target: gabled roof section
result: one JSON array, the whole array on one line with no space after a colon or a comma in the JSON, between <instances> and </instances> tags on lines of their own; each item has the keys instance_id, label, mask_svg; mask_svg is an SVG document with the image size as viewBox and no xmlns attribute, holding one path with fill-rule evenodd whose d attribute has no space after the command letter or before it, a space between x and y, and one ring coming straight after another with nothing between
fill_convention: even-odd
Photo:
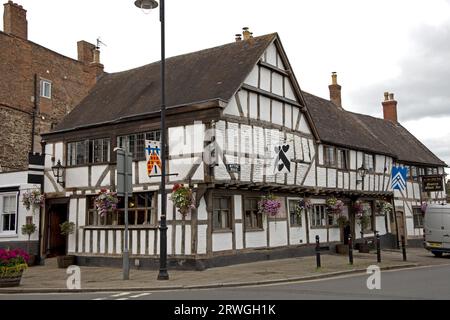
<instances>
[{"instance_id":1,"label":"gabled roof section","mask_svg":"<svg viewBox=\"0 0 450 320\"><path fill-rule=\"evenodd\" d=\"M442 161L401 125L385 120L366 115L350 112L341 108L337 108L331 101L303 92L305 98L307 103L307 107L312 117L317 129L322 142L369 152L383 154L391 156L402 162L404 162L427 165L446 166L446 164Z\"/></svg>"},{"instance_id":2,"label":"gabled roof section","mask_svg":"<svg viewBox=\"0 0 450 320\"><path fill-rule=\"evenodd\" d=\"M170 58L166 60L166 72L167 104L168 108L216 100L228 101L238 89L259 59L267 47L278 35L270 34L244 41L236 42L213 48ZM159 112L161 98L160 61L138 68L122 72L105 75L92 90L90 94L68 115L62 121L53 132L68 131L83 127L116 122L125 118Z\"/></svg>"}]
</instances>

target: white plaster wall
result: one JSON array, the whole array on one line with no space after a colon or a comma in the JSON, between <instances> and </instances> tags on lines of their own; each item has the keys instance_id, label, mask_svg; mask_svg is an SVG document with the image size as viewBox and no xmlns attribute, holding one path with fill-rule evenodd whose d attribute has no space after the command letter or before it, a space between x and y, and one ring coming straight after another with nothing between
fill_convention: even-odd
<instances>
[{"instance_id":1,"label":"white plaster wall","mask_svg":"<svg viewBox=\"0 0 450 320\"><path fill-rule=\"evenodd\" d=\"M377 173L384 173L385 157L385 156L380 155L376 155L375 158L375 169Z\"/></svg>"},{"instance_id":2,"label":"white plaster wall","mask_svg":"<svg viewBox=\"0 0 450 320\"><path fill-rule=\"evenodd\" d=\"M149 233L148 243L147 243L149 250L149 254L152 255L154 254L154 249L155 251L154 244L154 239L156 231L150 230Z\"/></svg>"},{"instance_id":3,"label":"white plaster wall","mask_svg":"<svg viewBox=\"0 0 450 320\"><path fill-rule=\"evenodd\" d=\"M278 247L287 245L287 221L271 221L269 222L270 234L270 247Z\"/></svg>"},{"instance_id":4,"label":"white plaster wall","mask_svg":"<svg viewBox=\"0 0 450 320\"><path fill-rule=\"evenodd\" d=\"M107 253L109 254L113 254L113 248L114 244L113 240L114 232L113 230L109 230L108 233L108 242Z\"/></svg>"},{"instance_id":5,"label":"white plaster wall","mask_svg":"<svg viewBox=\"0 0 450 320\"><path fill-rule=\"evenodd\" d=\"M298 117L302 115L301 114L298 108L296 107L292 107L293 126L293 129L298 129L296 128Z\"/></svg>"},{"instance_id":6,"label":"white plaster wall","mask_svg":"<svg viewBox=\"0 0 450 320\"><path fill-rule=\"evenodd\" d=\"M267 48L266 53L266 62L274 66L276 66L277 56L277 51L276 47L273 43Z\"/></svg>"},{"instance_id":7,"label":"white plaster wall","mask_svg":"<svg viewBox=\"0 0 450 320\"><path fill-rule=\"evenodd\" d=\"M308 174L305 180L304 185L307 186L316 186L315 169L315 161L313 161L311 169Z\"/></svg>"},{"instance_id":8,"label":"white plaster wall","mask_svg":"<svg viewBox=\"0 0 450 320\"><path fill-rule=\"evenodd\" d=\"M228 232L224 233L213 233L212 241L213 249L214 252L232 250L232 234L231 232Z\"/></svg>"},{"instance_id":9,"label":"white plaster wall","mask_svg":"<svg viewBox=\"0 0 450 320\"><path fill-rule=\"evenodd\" d=\"M258 95L254 93L249 93L250 95L250 100L249 111L250 109L249 117L254 119L258 119Z\"/></svg>"},{"instance_id":10,"label":"white plaster wall","mask_svg":"<svg viewBox=\"0 0 450 320\"><path fill-rule=\"evenodd\" d=\"M290 105L285 105L285 115L284 126L290 129L293 129L292 118L292 114L294 108L295 110L295 107L293 107Z\"/></svg>"},{"instance_id":11,"label":"white plaster wall","mask_svg":"<svg viewBox=\"0 0 450 320\"><path fill-rule=\"evenodd\" d=\"M270 92L271 80L271 72L269 69L262 67L260 69L260 78L261 76L260 83L260 88L263 90Z\"/></svg>"},{"instance_id":12,"label":"white plaster wall","mask_svg":"<svg viewBox=\"0 0 450 320\"><path fill-rule=\"evenodd\" d=\"M283 119L283 105L282 103L275 100L272 100L272 123L282 126L284 124Z\"/></svg>"},{"instance_id":13,"label":"white plaster wall","mask_svg":"<svg viewBox=\"0 0 450 320\"><path fill-rule=\"evenodd\" d=\"M318 178L317 185L320 187L326 187L326 175L327 173L325 168L319 167L317 169L317 180Z\"/></svg>"},{"instance_id":14,"label":"white plaster wall","mask_svg":"<svg viewBox=\"0 0 450 320\"><path fill-rule=\"evenodd\" d=\"M324 147L323 145L319 145L318 148L318 155L319 165L323 165L324 163Z\"/></svg>"},{"instance_id":15,"label":"white plaster wall","mask_svg":"<svg viewBox=\"0 0 450 320\"><path fill-rule=\"evenodd\" d=\"M283 96L283 76L275 72L273 73L272 74L272 93L277 94L275 95Z\"/></svg>"},{"instance_id":16,"label":"white plaster wall","mask_svg":"<svg viewBox=\"0 0 450 320\"><path fill-rule=\"evenodd\" d=\"M197 253L200 254L206 254L207 250L206 245L207 247L207 225L198 225L197 229L198 231L198 238Z\"/></svg>"},{"instance_id":17,"label":"white plaster wall","mask_svg":"<svg viewBox=\"0 0 450 320\"><path fill-rule=\"evenodd\" d=\"M338 228L329 228L329 238L330 242L339 242L340 240L340 229Z\"/></svg>"},{"instance_id":18,"label":"white plaster wall","mask_svg":"<svg viewBox=\"0 0 450 320\"><path fill-rule=\"evenodd\" d=\"M55 151L54 155L55 159L55 164L59 161L57 160L61 160L61 163L64 164L65 162L65 158L63 157L64 143L62 142L57 142L59 143L55 143Z\"/></svg>"},{"instance_id":19,"label":"white plaster wall","mask_svg":"<svg viewBox=\"0 0 450 320\"><path fill-rule=\"evenodd\" d=\"M181 225L177 225L175 228L176 232L175 241L175 254L179 255L180 253L181 255L182 239L182 227Z\"/></svg>"},{"instance_id":20,"label":"white plaster wall","mask_svg":"<svg viewBox=\"0 0 450 320\"><path fill-rule=\"evenodd\" d=\"M244 117L248 117L248 96L249 92L245 90L241 90L238 92L238 96L241 104L242 110Z\"/></svg>"},{"instance_id":21,"label":"white plaster wall","mask_svg":"<svg viewBox=\"0 0 450 320\"><path fill-rule=\"evenodd\" d=\"M199 203L199 207L197 209L197 218L199 221L202 220L207 220L208 218L207 210L206 207L206 203L204 198L203 196Z\"/></svg>"},{"instance_id":22,"label":"white plaster wall","mask_svg":"<svg viewBox=\"0 0 450 320\"><path fill-rule=\"evenodd\" d=\"M187 255L191 254L191 227L190 225L186 225L185 228L185 254Z\"/></svg>"},{"instance_id":23,"label":"white plaster wall","mask_svg":"<svg viewBox=\"0 0 450 320\"><path fill-rule=\"evenodd\" d=\"M235 226L235 233L236 249L243 249L243 224L241 223L236 223Z\"/></svg>"},{"instance_id":24,"label":"white plaster wall","mask_svg":"<svg viewBox=\"0 0 450 320\"><path fill-rule=\"evenodd\" d=\"M244 82L245 83L252 86L257 87L258 87L258 75L259 71L258 70L258 66L257 66L253 68L250 74L249 74L247 78Z\"/></svg>"},{"instance_id":25,"label":"white plaster wall","mask_svg":"<svg viewBox=\"0 0 450 320\"><path fill-rule=\"evenodd\" d=\"M265 231L254 231L250 232L246 232L245 235L246 248L258 248L267 247L267 232ZM262 224L266 226L266 223Z\"/></svg>"},{"instance_id":26,"label":"white plaster wall","mask_svg":"<svg viewBox=\"0 0 450 320\"><path fill-rule=\"evenodd\" d=\"M293 88L289 79L290 78L285 77L285 97L292 100L297 101L296 96L295 96Z\"/></svg>"},{"instance_id":27,"label":"white plaster wall","mask_svg":"<svg viewBox=\"0 0 450 320\"><path fill-rule=\"evenodd\" d=\"M316 236L319 235L320 239L320 243L326 243L327 241L327 230L324 228L311 228L309 232L310 239L310 243L312 244L316 243Z\"/></svg>"},{"instance_id":28,"label":"white plaster wall","mask_svg":"<svg viewBox=\"0 0 450 320\"><path fill-rule=\"evenodd\" d=\"M66 188L87 187L88 185L88 167L78 167L76 168L67 168L65 174Z\"/></svg>"},{"instance_id":29,"label":"white plaster wall","mask_svg":"<svg viewBox=\"0 0 450 320\"><path fill-rule=\"evenodd\" d=\"M95 230L93 230L92 233L92 253L98 253L97 247L98 239L98 235L97 235L99 231ZM87 244L89 243L88 241Z\"/></svg>"},{"instance_id":30,"label":"white plaster wall","mask_svg":"<svg viewBox=\"0 0 450 320\"><path fill-rule=\"evenodd\" d=\"M100 252L98 253L105 254L106 252L106 246L105 248L106 242L106 230L100 230Z\"/></svg>"},{"instance_id":31,"label":"white plaster wall","mask_svg":"<svg viewBox=\"0 0 450 320\"><path fill-rule=\"evenodd\" d=\"M270 108L270 99L263 96L260 96L260 119L264 121L270 122L270 115L271 117Z\"/></svg>"},{"instance_id":32,"label":"white plaster wall","mask_svg":"<svg viewBox=\"0 0 450 320\"><path fill-rule=\"evenodd\" d=\"M77 205L78 199L70 199L69 204L69 222L77 223L76 219L77 209ZM76 237L75 233L68 235L68 252L73 253L75 252L76 242Z\"/></svg>"},{"instance_id":33,"label":"white plaster wall","mask_svg":"<svg viewBox=\"0 0 450 320\"><path fill-rule=\"evenodd\" d=\"M306 134L311 134L311 131L308 124L305 116L302 116L301 120L300 121L299 131Z\"/></svg>"},{"instance_id":34,"label":"white plaster wall","mask_svg":"<svg viewBox=\"0 0 450 320\"><path fill-rule=\"evenodd\" d=\"M85 236L85 253L90 253L90 247L89 242L90 244L90 239L91 233L88 231L86 231Z\"/></svg>"},{"instance_id":35,"label":"white plaster wall","mask_svg":"<svg viewBox=\"0 0 450 320\"><path fill-rule=\"evenodd\" d=\"M378 232L379 230L379 234L382 235L386 234L387 232L385 222L385 217L383 216L376 216L375 219L375 223L376 223L375 227Z\"/></svg>"},{"instance_id":36,"label":"white plaster wall","mask_svg":"<svg viewBox=\"0 0 450 320\"><path fill-rule=\"evenodd\" d=\"M94 186L96 185L99 179L103 173L104 171L108 166L104 165L100 166L92 166L91 169L91 185ZM109 185L109 179L106 181L108 182L107 185ZM107 178L103 179L106 180L106 179Z\"/></svg>"},{"instance_id":37,"label":"white plaster wall","mask_svg":"<svg viewBox=\"0 0 450 320\"><path fill-rule=\"evenodd\" d=\"M237 103L236 98L233 96L230 100L227 106L224 111L224 114L236 116L240 116L240 114ZM173 133L175 138L175 136L176 132L174 131Z\"/></svg>"},{"instance_id":38,"label":"white plaster wall","mask_svg":"<svg viewBox=\"0 0 450 320\"><path fill-rule=\"evenodd\" d=\"M116 230L116 253L118 254L122 254L123 249L122 244L122 234L120 230Z\"/></svg>"},{"instance_id":39,"label":"white plaster wall","mask_svg":"<svg viewBox=\"0 0 450 320\"><path fill-rule=\"evenodd\" d=\"M352 150L350 150L350 168L351 170L355 170L357 169L356 162L356 151Z\"/></svg>"},{"instance_id":40,"label":"white plaster wall","mask_svg":"<svg viewBox=\"0 0 450 320\"><path fill-rule=\"evenodd\" d=\"M336 178L337 170L333 169L329 169L327 170L328 178L328 187L331 188L336 188Z\"/></svg>"}]
</instances>

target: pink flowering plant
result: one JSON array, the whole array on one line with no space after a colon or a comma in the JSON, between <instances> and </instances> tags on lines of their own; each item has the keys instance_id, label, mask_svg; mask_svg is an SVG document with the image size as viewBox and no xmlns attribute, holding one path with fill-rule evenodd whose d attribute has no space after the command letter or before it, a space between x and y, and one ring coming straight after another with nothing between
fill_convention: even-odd
<instances>
[{"instance_id":1,"label":"pink flowering plant","mask_svg":"<svg viewBox=\"0 0 450 320\"><path fill-rule=\"evenodd\" d=\"M263 197L258 203L258 208L260 213L262 214L266 214L271 217L276 217L278 214L281 207L281 203L278 198L273 195L274 194L270 194L268 195Z\"/></svg>"},{"instance_id":2,"label":"pink flowering plant","mask_svg":"<svg viewBox=\"0 0 450 320\"><path fill-rule=\"evenodd\" d=\"M364 207L362 202L358 200L354 202L353 207L356 217L360 218L364 213Z\"/></svg>"},{"instance_id":3,"label":"pink flowering plant","mask_svg":"<svg viewBox=\"0 0 450 320\"><path fill-rule=\"evenodd\" d=\"M107 213L108 211L117 209L118 200L117 193L110 191L106 189L101 189L100 193L98 195L95 199L95 206L98 212L100 213L101 217L104 217Z\"/></svg>"},{"instance_id":4,"label":"pink flowering plant","mask_svg":"<svg viewBox=\"0 0 450 320\"><path fill-rule=\"evenodd\" d=\"M193 192L190 188L185 186L182 184L177 184L172 188L172 193L170 198L173 203L180 213L184 216L188 214L191 209L195 209L195 202Z\"/></svg>"},{"instance_id":5,"label":"pink flowering plant","mask_svg":"<svg viewBox=\"0 0 450 320\"><path fill-rule=\"evenodd\" d=\"M428 206L427 202L422 202L421 207L421 211L422 213L426 213L427 207Z\"/></svg>"},{"instance_id":6,"label":"pink flowering plant","mask_svg":"<svg viewBox=\"0 0 450 320\"><path fill-rule=\"evenodd\" d=\"M10 278L14 277L21 276L22 272L27 268L27 263L29 259L29 255L24 251L20 249L10 250L0 249L0 279L5 278Z\"/></svg>"},{"instance_id":7,"label":"pink flowering plant","mask_svg":"<svg viewBox=\"0 0 450 320\"><path fill-rule=\"evenodd\" d=\"M338 198L333 197L326 199L326 204L328 212L333 213L331 214L341 215L343 211L344 207L344 205L343 201L336 199Z\"/></svg>"},{"instance_id":8,"label":"pink flowering plant","mask_svg":"<svg viewBox=\"0 0 450 320\"><path fill-rule=\"evenodd\" d=\"M28 211L29 211L31 208L34 215L36 209L40 207L43 207L45 202L45 195L41 193L41 191L37 189L36 189L29 191L25 192L22 196L22 202Z\"/></svg>"}]
</instances>

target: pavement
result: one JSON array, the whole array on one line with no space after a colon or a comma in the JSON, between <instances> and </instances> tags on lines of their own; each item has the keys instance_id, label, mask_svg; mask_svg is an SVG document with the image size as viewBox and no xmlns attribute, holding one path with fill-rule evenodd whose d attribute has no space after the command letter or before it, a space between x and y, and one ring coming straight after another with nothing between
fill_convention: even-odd
<instances>
[{"instance_id":1,"label":"pavement","mask_svg":"<svg viewBox=\"0 0 450 320\"><path fill-rule=\"evenodd\" d=\"M387 250L382 252L382 263L377 264L376 253L364 254L354 252L354 265L349 265L348 256L333 254L321 254L322 268L316 269L316 256L256 262L210 269L202 271L191 271L169 270L170 281L157 281L158 271L140 270L133 269L130 273L130 280L122 281L122 270L115 268L81 267L81 290L69 290L66 285L68 276L65 269L58 269L56 259L47 259L45 266L37 266L27 269L24 273L20 287L14 288L0 288L0 294L13 293L33 293L98 292L118 292L126 290L132 292L201 289L248 286L295 282L334 277L348 274L365 273L368 266L377 265L383 270L388 270L437 265L450 265L450 256L436 258L430 253L423 249L408 248L408 261L404 262L400 251L394 250Z\"/></svg>"}]
</instances>

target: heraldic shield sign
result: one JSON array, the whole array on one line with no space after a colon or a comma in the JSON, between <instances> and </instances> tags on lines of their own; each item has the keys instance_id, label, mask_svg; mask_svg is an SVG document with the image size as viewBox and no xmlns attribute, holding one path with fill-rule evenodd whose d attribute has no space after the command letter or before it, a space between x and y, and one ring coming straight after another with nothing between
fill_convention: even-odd
<instances>
[{"instance_id":1,"label":"heraldic shield sign","mask_svg":"<svg viewBox=\"0 0 450 320\"><path fill-rule=\"evenodd\" d=\"M273 168L273 172L274 174L281 173L290 173L291 171L291 162L289 158L289 152L291 148L291 147L288 143L287 145L275 146L274 150L275 154L275 159Z\"/></svg>"},{"instance_id":2,"label":"heraldic shield sign","mask_svg":"<svg viewBox=\"0 0 450 320\"><path fill-rule=\"evenodd\" d=\"M161 148L160 141L156 141L146 140L145 142L146 148L145 146L145 150L147 165L147 175L150 177L154 176L161 175L161 165L162 167L161 158Z\"/></svg>"},{"instance_id":3,"label":"heraldic shield sign","mask_svg":"<svg viewBox=\"0 0 450 320\"><path fill-rule=\"evenodd\" d=\"M406 189L406 185L407 175L408 169L405 167L393 167L392 170L392 189L395 190L399 190L401 191Z\"/></svg>"}]
</instances>

